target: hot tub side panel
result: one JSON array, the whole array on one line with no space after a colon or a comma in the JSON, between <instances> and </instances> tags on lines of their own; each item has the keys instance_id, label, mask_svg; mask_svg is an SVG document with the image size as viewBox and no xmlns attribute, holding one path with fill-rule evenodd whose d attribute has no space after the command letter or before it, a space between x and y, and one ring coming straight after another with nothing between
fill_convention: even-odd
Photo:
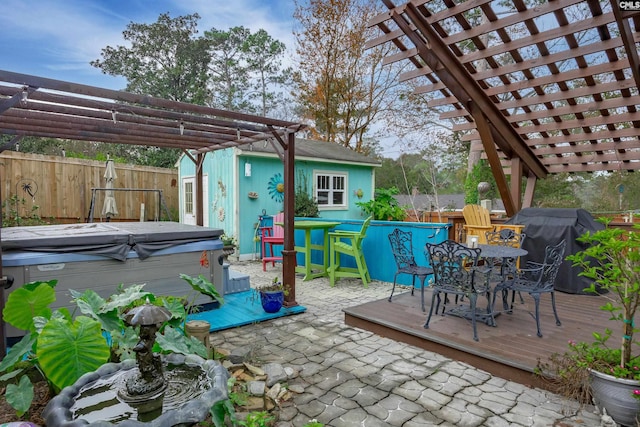
<instances>
[{"instance_id":1,"label":"hot tub side panel","mask_svg":"<svg viewBox=\"0 0 640 427\"><path fill-rule=\"evenodd\" d=\"M190 301L195 297L195 304L203 304L211 301L209 297L196 292L183 280L178 276L182 273L196 277L201 274L208 278L215 286L221 296L224 292L222 257L222 243L218 240L213 241L190 243L158 251L148 258L142 259L132 250L125 262L104 257L75 254L55 254L24 252L3 254L3 273L14 277L14 285L9 289L4 291L5 300L10 297L11 292L26 283L36 281L59 280L56 289L56 301L52 304L52 308L68 307L72 312L76 306L71 301L71 289L81 292L91 288L102 297L107 298L115 293L118 285L146 284L144 288L156 295L169 295L179 297L187 297ZM25 334L7 324L6 329L7 337L17 337Z\"/></svg>"}]
</instances>

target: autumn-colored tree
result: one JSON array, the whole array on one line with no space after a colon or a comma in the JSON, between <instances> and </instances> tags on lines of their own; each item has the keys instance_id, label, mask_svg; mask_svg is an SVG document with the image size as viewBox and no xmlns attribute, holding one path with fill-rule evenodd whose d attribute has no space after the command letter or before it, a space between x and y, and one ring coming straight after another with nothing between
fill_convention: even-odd
<instances>
[{"instance_id":1,"label":"autumn-colored tree","mask_svg":"<svg viewBox=\"0 0 640 427\"><path fill-rule=\"evenodd\" d=\"M338 143L360 152L366 151L367 135L380 112L389 107L397 93L399 67L394 65L383 67L383 59L389 46L366 49L365 43L373 33L367 26L367 21L381 10L376 0L311 0L304 2L296 0L294 16L299 27L294 30L297 44L296 49L298 64L293 76L297 91L293 94L299 103L301 116L312 123L311 129L315 138Z\"/></svg>"}]
</instances>

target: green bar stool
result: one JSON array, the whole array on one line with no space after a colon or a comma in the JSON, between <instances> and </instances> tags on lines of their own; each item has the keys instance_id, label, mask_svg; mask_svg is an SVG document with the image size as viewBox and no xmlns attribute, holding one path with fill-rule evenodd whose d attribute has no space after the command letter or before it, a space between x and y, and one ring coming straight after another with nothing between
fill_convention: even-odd
<instances>
[{"instance_id":1,"label":"green bar stool","mask_svg":"<svg viewBox=\"0 0 640 427\"><path fill-rule=\"evenodd\" d=\"M330 263L329 272L330 286L335 286L335 281L340 278L345 277L361 278L365 289L371 281L362 248L362 242L366 236L366 231L371 221L371 216L364 221L360 230L356 231L337 230L329 232L329 247ZM341 255L354 257L357 267L346 267L341 265Z\"/></svg>"}]
</instances>

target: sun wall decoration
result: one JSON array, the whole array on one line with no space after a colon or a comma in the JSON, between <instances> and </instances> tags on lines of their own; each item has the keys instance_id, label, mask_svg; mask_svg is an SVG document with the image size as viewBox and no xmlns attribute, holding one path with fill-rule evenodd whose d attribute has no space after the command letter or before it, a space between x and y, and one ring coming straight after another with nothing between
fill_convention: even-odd
<instances>
[{"instance_id":1,"label":"sun wall decoration","mask_svg":"<svg viewBox=\"0 0 640 427\"><path fill-rule=\"evenodd\" d=\"M284 182L281 173L278 173L271 177L268 183L268 191L271 198L277 202L282 202L284 198Z\"/></svg>"}]
</instances>

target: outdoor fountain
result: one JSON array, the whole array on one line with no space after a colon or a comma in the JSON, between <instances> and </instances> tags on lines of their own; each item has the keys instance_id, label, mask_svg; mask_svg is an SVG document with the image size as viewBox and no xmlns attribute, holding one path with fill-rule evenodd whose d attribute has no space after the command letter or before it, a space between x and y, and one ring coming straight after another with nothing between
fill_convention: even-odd
<instances>
[{"instance_id":1,"label":"outdoor fountain","mask_svg":"<svg viewBox=\"0 0 640 427\"><path fill-rule=\"evenodd\" d=\"M166 309L148 303L131 310L127 315L126 321L133 326L140 326L140 340L134 348L136 360L126 360L121 363L107 363L95 371L84 375L74 384L66 388L47 405L44 414L47 426L66 427L108 427L116 425L120 427L186 427L206 419L210 409L216 402L227 399L227 387L228 371L217 361L207 360L195 355L172 354L164 356L154 354L152 350L159 325L172 316Z\"/></svg>"}]
</instances>

